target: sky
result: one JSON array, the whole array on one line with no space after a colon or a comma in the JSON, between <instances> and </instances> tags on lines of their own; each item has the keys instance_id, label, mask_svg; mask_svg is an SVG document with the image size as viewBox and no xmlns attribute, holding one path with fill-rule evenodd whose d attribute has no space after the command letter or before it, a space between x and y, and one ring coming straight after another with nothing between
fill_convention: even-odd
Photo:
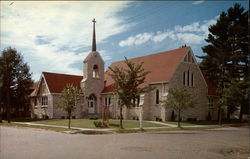
<instances>
[{"instance_id":1,"label":"sky","mask_svg":"<svg viewBox=\"0 0 250 159\"><path fill-rule=\"evenodd\" d=\"M0 47L1 51L11 46L23 55L24 61L28 63L34 80L39 80L42 72L49 72L62 73L76 75L83 75L83 59L91 52L92 38L92 18L96 19L96 28L97 50L105 60L105 69L113 62L124 60L124 57L131 58L148 55L154 53L176 49L186 44L191 47L195 55L201 56L204 55L201 48L207 44L205 40L209 34L208 27L214 24L222 11L225 11L236 3L240 3L247 11L249 5L247 0L241 1L105 1L73 1L69 2L65 1L40 1L36 2L30 1L1 1L0 32Z\"/></svg>"}]
</instances>

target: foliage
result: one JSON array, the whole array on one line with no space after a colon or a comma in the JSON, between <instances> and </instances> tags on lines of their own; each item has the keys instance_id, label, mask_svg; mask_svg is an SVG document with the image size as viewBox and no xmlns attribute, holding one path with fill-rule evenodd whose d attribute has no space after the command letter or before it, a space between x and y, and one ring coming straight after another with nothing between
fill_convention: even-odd
<instances>
[{"instance_id":1,"label":"foliage","mask_svg":"<svg viewBox=\"0 0 250 159\"><path fill-rule=\"evenodd\" d=\"M124 62L126 66L126 68L114 67L109 67L110 71L111 71L109 74L113 79L115 81L114 90L119 99L120 113L120 127L123 128L122 121L123 120L122 111L123 106L129 107L133 106L134 107L139 105L139 97L141 93L144 93L154 89L148 86L140 87L145 81L146 77L150 72L146 71L143 67L143 62L138 64L136 64L130 61L129 62L126 57Z\"/></svg>"},{"instance_id":2,"label":"foliage","mask_svg":"<svg viewBox=\"0 0 250 159\"><path fill-rule=\"evenodd\" d=\"M108 123L107 122L99 121L95 121L93 122L95 126L95 127L100 128L107 128L108 127Z\"/></svg>"},{"instance_id":3,"label":"foliage","mask_svg":"<svg viewBox=\"0 0 250 159\"><path fill-rule=\"evenodd\" d=\"M244 101L248 100L250 96L242 98L238 95L233 97L234 92L228 93L228 91L236 90L230 88L234 83L231 81L242 81L249 86L249 75L248 71L250 58L248 48L249 35L248 32L248 11L244 11L244 8L239 5L241 4L236 4L227 10L227 12L222 12L216 24L209 27L209 34L207 39L208 45L203 47L203 52L207 54L202 57L201 68L203 72L212 82L217 87L217 91L220 96L219 102L220 109L227 108L229 113L228 118L236 109L236 105L231 104L232 98L237 98L240 102L241 107L244 106ZM240 94L242 94L242 92L246 92L247 87L246 85Z\"/></svg>"},{"instance_id":4,"label":"foliage","mask_svg":"<svg viewBox=\"0 0 250 159\"><path fill-rule=\"evenodd\" d=\"M76 87L72 85L74 84L67 84L65 88L63 90L59 101L56 106L60 109L65 110L63 111L67 112L67 113L69 117L69 121L68 126L70 129L70 122L72 114L72 113L74 110L80 98L81 90L80 90Z\"/></svg>"},{"instance_id":5,"label":"foliage","mask_svg":"<svg viewBox=\"0 0 250 159\"><path fill-rule=\"evenodd\" d=\"M3 115L8 118L7 119L9 123L11 119L10 116L10 108L14 109L16 114L20 113L20 109L24 109L23 113L28 112L30 107L29 97L30 91L30 87L33 81L32 82L30 70L28 64L23 61L23 57L20 52L19 54L16 49L9 47L8 47L1 52L0 61L0 105L3 109Z\"/></svg>"},{"instance_id":6,"label":"foliage","mask_svg":"<svg viewBox=\"0 0 250 159\"><path fill-rule=\"evenodd\" d=\"M186 109L192 107L194 107L196 103L194 99L192 98L190 93L188 91L186 87L182 87L178 88L170 88L169 91L169 95L168 95L166 100L162 101L165 107L174 109L174 110L178 112L178 127L180 127L181 116L181 112Z\"/></svg>"}]
</instances>

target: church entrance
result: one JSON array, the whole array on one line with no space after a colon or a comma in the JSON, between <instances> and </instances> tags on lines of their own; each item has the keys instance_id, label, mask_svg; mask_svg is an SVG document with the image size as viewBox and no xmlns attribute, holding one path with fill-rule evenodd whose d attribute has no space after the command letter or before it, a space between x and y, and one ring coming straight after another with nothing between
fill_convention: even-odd
<instances>
[{"instance_id":1,"label":"church entrance","mask_svg":"<svg viewBox=\"0 0 250 159\"><path fill-rule=\"evenodd\" d=\"M96 97L94 95L90 95L92 96L89 96L88 101L88 113L92 114L95 113L96 101Z\"/></svg>"}]
</instances>

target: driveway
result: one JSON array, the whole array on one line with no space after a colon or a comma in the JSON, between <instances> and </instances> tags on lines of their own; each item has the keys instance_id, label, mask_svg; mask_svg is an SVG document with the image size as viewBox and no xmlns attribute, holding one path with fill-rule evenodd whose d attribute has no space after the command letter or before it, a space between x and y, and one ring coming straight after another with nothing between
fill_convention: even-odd
<instances>
[{"instance_id":1,"label":"driveway","mask_svg":"<svg viewBox=\"0 0 250 159\"><path fill-rule=\"evenodd\" d=\"M0 158L3 159L79 159L224 159L229 158L224 156L221 152L226 152L232 149L248 149L249 144L249 128L225 128L209 130L195 131L179 131L157 132L130 134L118 134L96 135L68 134L56 132L37 129L27 128L0 127L1 138L0 145Z\"/></svg>"}]
</instances>

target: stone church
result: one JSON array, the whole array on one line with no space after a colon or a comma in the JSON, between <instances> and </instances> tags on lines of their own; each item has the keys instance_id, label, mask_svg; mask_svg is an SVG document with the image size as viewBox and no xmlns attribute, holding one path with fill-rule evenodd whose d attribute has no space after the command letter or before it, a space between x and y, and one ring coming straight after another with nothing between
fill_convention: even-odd
<instances>
[{"instance_id":1,"label":"stone church","mask_svg":"<svg viewBox=\"0 0 250 159\"><path fill-rule=\"evenodd\" d=\"M184 47L173 50L152 54L145 56L130 59L128 60L134 63L139 63L144 62L143 67L146 71L150 71L145 80L144 86L149 85L153 86L154 90L140 95L140 101L139 106L130 108L123 108L123 119L138 119L141 112L144 120L169 120L173 117L173 109L167 109L161 104L161 100L168 98L168 89L182 86L187 87L190 92L197 103L195 107L183 111L182 116L182 120L194 119L197 120L206 120L210 115L213 121L217 119L218 113L215 103L216 96L215 89L204 77L197 63L194 55L190 47ZM113 89L114 81L108 74L109 70L104 71L104 61L99 53L96 49L95 22L93 20L93 33L92 50L83 61L83 76L70 75L46 72L42 72L40 79L36 84L34 91L30 94L32 107L31 112L31 116L41 118L67 118L67 114L61 110L57 109L56 104L59 101L61 93L66 84L70 83L84 91L84 92L73 113L73 118L89 118L94 116L101 117L103 113L104 108L108 108L110 118L117 119L119 118L119 108L117 96L114 94ZM111 67L118 66L116 67L126 68L124 61L119 61L111 64Z\"/></svg>"}]
</instances>

